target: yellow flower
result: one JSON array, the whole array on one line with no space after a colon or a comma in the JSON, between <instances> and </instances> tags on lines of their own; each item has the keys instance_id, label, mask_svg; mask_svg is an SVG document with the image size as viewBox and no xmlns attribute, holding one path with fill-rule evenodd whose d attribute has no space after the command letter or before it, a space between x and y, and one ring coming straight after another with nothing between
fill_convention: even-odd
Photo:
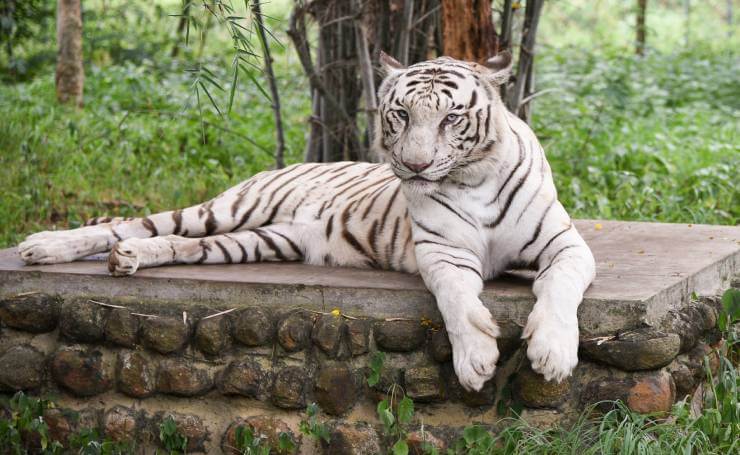
<instances>
[{"instance_id":1,"label":"yellow flower","mask_svg":"<svg viewBox=\"0 0 740 455\"><path fill-rule=\"evenodd\" d=\"M341 312L339 308L334 308L331 312L332 315L336 317L339 317L341 314Z\"/></svg>"},{"instance_id":2,"label":"yellow flower","mask_svg":"<svg viewBox=\"0 0 740 455\"><path fill-rule=\"evenodd\" d=\"M601 230L603 229L603 225L600 223L596 223L594 227L595 227L595 230Z\"/></svg>"}]
</instances>

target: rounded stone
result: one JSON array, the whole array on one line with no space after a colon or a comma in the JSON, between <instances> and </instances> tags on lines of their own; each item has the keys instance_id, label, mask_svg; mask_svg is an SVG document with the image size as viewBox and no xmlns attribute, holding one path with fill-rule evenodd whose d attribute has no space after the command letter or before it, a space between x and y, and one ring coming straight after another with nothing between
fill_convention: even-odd
<instances>
[{"instance_id":1,"label":"rounded stone","mask_svg":"<svg viewBox=\"0 0 740 455\"><path fill-rule=\"evenodd\" d=\"M277 333L278 343L288 352L294 352L302 350L309 346L312 328L312 320L302 312L293 312L279 322Z\"/></svg>"},{"instance_id":2,"label":"rounded stone","mask_svg":"<svg viewBox=\"0 0 740 455\"><path fill-rule=\"evenodd\" d=\"M105 320L109 310L102 306L94 303L88 299L82 298L76 298L64 302L61 307L60 328L60 333L69 340L88 343L92 343L102 341L104 337Z\"/></svg>"},{"instance_id":3,"label":"rounded stone","mask_svg":"<svg viewBox=\"0 0 740 455\"><path fill-rule=\"evenodd\" d=\"M183 414L175 412L166 412L158 419L160 423L170 417L174 422L178 432L187 438L186 453L196 452L201 452L205 451L205 444L210 435L205 425L200 417L190 414Z\"/></svg>"},{"instance_id":4,"label":"rounded stone","mask_svg":"<svg viewBox=\"0 0 740 455\"><path fill-rule=\"evenodd\" d=\"M43 379L45 358L44 355L32 347L21 345L12 347L3 353L0 357L0 384L3 388L14 391L35 389L41 386Z\"/></svg>"},{"instance_id":5,"label":"rounded stone","mask_svg":"<svg viewBox=\"0 0 740 455\"><path fill-rule=\"evenodd\" d=\"M69 444L70 437L76 434L76 413L70 410L58 408L51 408L44 411L43 418L48 428L49 439L60 442L66 448Z\"/></svg>"},{"instance_id":6,"label":"rounded stone","mask_svg":"<svg viewBox=\"0 0 740 455\"><path fill-rule=\"evenodd\" d=\"M670 364L667 368L672 376L676 387L677 398L683 398L693 393L702 378L695 375L695 370L690 367L686 362L679 361L679 357L675 361Z\"/></svg>"},{"instance_id":7,"label":"rounded stone","mask_svg":"<svg viewBox=\"0 0 740 455\"><path fill-rule=\"evenodd\" d=\"M109 389L112 384L111 375L101 352L97 350L84 350L73 348L63 348L55 353L51 365L52 376L56 382L76 396L84 397L97 395Z\"/></svg>"},{"instance_id":8,"label":"rounded stone","mask_svg":"<svg viewBox=\"0 0 740 455\"><path fill-rule=\"evenodd\" d=\"M672 321L672 331L678 335L681 341L680 352L683 353L692 349L699 341L705 332L715 327L717 319L717 313L715 309L703 302L693 302L676 313Z\"/></svg>"},{"instance_id":9,"label":"rounded stone","mask_svg":"<svg viewBox=\"0 0 740 455\"><path fill-rule=\"evenodd\" d=\"M528 365L519 370L516 375L513 388L517 398L526 406L533 408L555 408L564 402L570 392L571 384L570 378L567 378L560 382L554 381L548 381L541 375L535 372Z\"/></svg>"},{"instance_id":10,"label":"rounded stone","mask_svg":"<svg viewBox=\"0 0 740 455\"><path fill-rule=\"evenodd\" d=\"M705 343L699 343L692 349L688 353L679 355L667 368L673 378L676 388L677 397L681 398L693 393L696 388L705 378L706 374L705 369L704 360L708 355L710 369L715 375L718 365L719 359L716 351Z\"/></svg>"},{"instance_id":11,"label":"rounded stone","mask_svg":"<svg viewBox=\"0 0 740 455\"><path fill-rule=\"evenodd\" d=\"M361 355L367 353L369 348L369 337L370 325L367 320L355 319L357 320L350 320L346 321L349 347L351 355L354 356Z\"/></svg>"},{"instance_id":12,"label":"rounded stone","mask_svg":"<svg viewBox=\"0 0 740 455\"><path fill-rule=\"evenodd\" d=\"M360 422L354 424L344 423L339 424L333 429L328 443L322 441L324 454L329 455L357 455L378 454L383 453L378 434L372 426L366 423Z\"/></svg>"},{"instance_id":13,"label":"rounded stone","mask_svg":"<svg viewBox=\"0 0 740 455\"><path fill-rule=\"evenodd\" d=\"M215 385L210 371L203 367L196 366L194 363L178 359L172 359L164 362L160 365L157 380L157 390L160 392L173 395L186 397L199 396L208 392Z\"/></svg>"},{"instance_id":14,"label":"rounded stone","mask_svg":"<svg viewBox=\"0 0 740 455\"><path fill-rule=\"evenodd\" d=\"M257 308L248 308L239 312L233 326L233 334L235 339L247 346L261 346L271 342L275 334L275 325L273 319L265 310Z\"/></svg>"},{"instance_id":15,"label":"rounded stone","mask_svg":"<svg viewBox=\"0 0 740 455\"><path fill-rule=\"evenodd\" d=\"M626 401L629 408L636 412L645 413L666 413L670 411L675 400L675 385L671 376L663 371L662 372L639 379L629 390Z\"/></svg>"},{"instance_id":16,"label":"rounded stone","mask_svg":"<svg viewBox=\"0 0 740 455\"><path fill-rule=\"evenodd\" d=\"M650 370L659 368L668 364L678 355L681 345L681 339L677 334L660 332L650 328L629 331L606 340L593 339L582 342L579 349L587 357L595 361L605 363L626 371Z\"/></svg>"},{"instance_id":17,"label":"rounded stone","mask_svg":"<svg viewBox=\"0 0 740 455\"><path fill-rule=\"evenodd\" d=\"M139 319L131 314L126 308L119 308L112 310L108 316L105 327L105 336L106 340L115 344L128 348L132 348L136 346L139 327Z\"/></svg>"},{"instance_id":18,"label":"rounded stone","mask_svg":"<svg viewBox=\"0 0 740 455\"><path fill-rule=\"evenodd\" d=\"M603 379L587 384L581 396L584 401L590 403L601 403L597 406L604 411L612 407L611 402L621 400L633 411L644 413L664 413L670 411L675 399L676 391L672 376L663 370L649 373L638 373L631 377L623 379Z\"/></svg>"},{"instance_id":19,"label":"rounded stone","mask_svg":"<svg viewBox=\"0 0 740 455\"><path fill-rule=\"evenodd\" d=\"M464 404L471 407L479 407L488 406L494 404L496 397L495 380L491 379L486 381L480 391L470 391L463 388L458 382L457 384L461 391L460 395ZM457 378L455 375L455 379L457 382Z\"/></svg>"},{"instance_id":20,"label":"rounded stone","mask_svg":"<svg viewBox=\"0 0 740 455\"><path fill-rule=\"evenodd\" d=\"M252 398L256 398L261 397L265 389L269 390L269 375L255 359L247 359L240 361L234 361L229 364L219 376L217 383L219 391L223 394L230 395L240 395Z\"/></svg>"},{"instance_id":21,"label":"rounded stone","mask_svg":"<svg viewBox=\"0 0 740 455\"><path fill-rule=\"evenodd\" d=\"M225 316L219 316L211 318L202 319L198 322L195 333L195 346L203 353L209 356L218 356L223 355L228 346L230 339L230 325L229 318Z\"/></svg>"},{"instance_id":22,"label":"rounded stone","mask_svg":"<svg viewBox=\"0 0 740 455\"><path fill-rule=\"evenodd\" d=\"M137 412L132 409L121 406L115 406L106 412L103 418L103 431L107 439L117 442L132 442L136 440L137 435L139 428L138 417Z\"/></svg>"},{"instance_id":23,"label":"rounded stone","mask_svg":"<svg viewBox=\"0 0 740 455\"><path fill-rule=\"evenodd\" d=\"M80 431L84 429L89 429L97 431L101 430L102 411L98 409L84 408L86 409L76 410L68 408L55 408L44 409L43 418L48 428L49 441L58 441L65 447L70 447L70 440L79 435ZM41 450L32 453L42 453Z\"/></svg>"},{"instance_id":24,"label":"rounded stone","mask_svg":"<svg viewBox=\"0 0 740 455\"><path fill-rule=\"evenodd\" d=\"M180 350L187 344L190 333L190 326L181 319L177 318L153 317L143 319L141 326L140 332L143 343L148 348L163 354L169 354Z\"/></svg>"},{"instance_id":25,"label":"rounded stone","mask_svg":"<svg viewBox=\"0 0 740 455\"><path fill-rule=\"evenodd\" d=\"M403 320L396 321L385 321L377 322L374 326L374 335L376 343L381 350L399 352L407 352L415 350L422 346L426 337L426 329L419 321Z\"/></svg>"},{"instance_id":26,"label":"rounded stone","mask_svg":"<svg viewBox=\"0 0 740 455\"><path fill-rule=\"evenodd\" d=\"M42 333L51 331L55 329L58 323L60 308L60 300L47 294L35 293L7 298L0 300L0 319L8 327L33 333Z\"/></svg>"},{"instance_id":27,"label":"rounded stone","mask_svg":"<svg viewBox=\"0 0 740 455\"><path fill-rule=\"evenodd\" d=\"M406 389L406 395L415 401L422 402L427 402L443 400L445 397L445 391L439 367L435 366L422 366L407 369L404 374L404 382Z\"/></svg>"},{"instance_id":28,"label":"rounded stone","mask_svg":"<svg viewBox=\"0 0 740 455\"><path fill-rule=\"evenodd\" d=\"M311 337L314 343L324 352L331 357L336 356L340 346L342 332L344 324L341 316L336 316L329 314L320 317L314 326Z\"/></svg>"},{"instance_id":29,"label":"rounded stone","mask_svg":"<svg viewBox=\"0 0 740 455\"><path fill-rule=\"evenodd\" d=\"M336 416L344 414L353 407L358 397L357 389L354 376L349 368L343 364L337 364L335 365L326 365L317 374L314 392L315 397L321 409L327 414Z\"/></svg>"},{"instance_id":30,"label":"rounded stone","mask_svg":"<svg viewBox=\"0 0 740 455\"><path fill-rule=\"evenodd\" d=\"M447 449L446 443L441 439L437 437L427 430L422 431L414 431L409 433L406 440L409 448L409 453L414 454L426 454L430 452L427 447L433 447L437 453L444 453Z\"/></svg>"},{"instance_id":31,"label":"rounded stone","mask_svg":"<svg viewBox=\"0 0 740 455\"><path fill-rule=\"evenodd\" d=\"M139 352L133 351L121 351L118 355L116 369L116 382L118 391L128 396L136 398L145 398L150 396L156 391L156 377L155 366L150 362L146 356Z\"/></svg>"},{"instance_id":32,"label":"rounded stone","mask_svg":"<svg viewBox=\"0 0 740 455\"><path fill-rule=\"evenodd\" d=\"M249 429L254 437L264 440L272 453L283 455L291 453L280 448L280 434L286 434L297 446L297 441L293 433L285 422L272 416L257 415L244 419L239 418L230 424L223 436L221 448L224 453L229 454L241 454L237 449L237 429L242 428Z\"/></svg>"},{"instance_id":33,"label":"rounded stone","mask_svg":"<svg viewBox=\"0 0 740 455\"><path fill-rule=\"evenodd\" d=\"M307 371L303 368L299 367L286 367L279 371L275 376L272 388L272 401L275 406L286 409L301 409L305 407L306 403L306 391L310 378Z\"/></svg>"},{"instance_id":34,"label":"rounded stone","mask_svg":"<svg viewBox=\"0 0 740 455\"><path fill-rule=\"evenodd\" d=\"M452 360L452 347L445 329L433 330L430 340L430 349L432 357L435 361L442 363L447 362Z\"/></svg>"}]
</instances>

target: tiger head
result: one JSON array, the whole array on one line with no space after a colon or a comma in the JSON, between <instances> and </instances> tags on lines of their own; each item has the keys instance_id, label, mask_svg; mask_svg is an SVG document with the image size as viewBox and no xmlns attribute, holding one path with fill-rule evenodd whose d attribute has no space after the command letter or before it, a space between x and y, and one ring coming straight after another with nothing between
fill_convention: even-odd
<instances>
[{"instance_id":1,"label":"tiger head","mask_svg":"<svg viewBox=\"0 0 740 455\"><path fill-rule=\"evenodd\" d=\"M498 87L509 79L512 60L510 52L503 52L488 61L486 66L443 57L405 67L391 57L381 53L381 69L386 74L378 93L379 107L375 123L375 148L389 162L395 174L409 187L422 192L431 191L450 174L465 174L474 164L482 161L494 152L506 109L498 93Z\"/></svg>"}]
</instances>

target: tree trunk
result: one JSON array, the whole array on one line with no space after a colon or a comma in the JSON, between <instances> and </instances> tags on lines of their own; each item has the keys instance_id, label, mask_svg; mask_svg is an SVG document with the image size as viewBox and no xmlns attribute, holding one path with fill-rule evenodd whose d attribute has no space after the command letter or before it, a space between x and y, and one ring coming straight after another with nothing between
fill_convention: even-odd
<instances>
[{"instance_id":1,"label":"tree trunk","mask_svg":"<svg viewBox=\"0 0 740 455\"><path fill-rule=\"evenodd\" d=\"M369 153L370 135L369 130L377 104L375 91L379 82L379 73L373 74L371 66L376 67L381 49L410 64L445 54L459 59L482 62L495 55L500 47L514 40L512 33L515 12L520 6L519 2L504 0L503 35L501 42L494 28L490 0L295 0L288 31L311 87L312 104L311 127L305 152L306 161L366 160L375 158ZM544 0L527 0L516 84L510 86L516 111L526 118L529 109L519 110L519 105L535 97L529 96L534 90L533 66L535 35Z\"/></svg>"},{"instance_id":2,"label":"tree trunk","mask_svg":"<svg viewBox=\"0 0 740 455\"><path fill-rule=\"evenodd\" d=\"M443 47L445 55L461 60L482 62L496 55L498 48L497 36L492 21L491 0L442 0L442 23L444 43Z\"/></svg>"},{"instance_id":3,"label":"tree trunk","mask_svg":"<svg viewBox=\"0 0 740 455\"><path fill-rule=\"evenodd\" d=\"M517 64L516 78L512 89L507 92L508 101L507 106L511 111L527 122L529 121L529 109L523 109L522 100L531 95L534 89L534 78L533 78L536 37L537 30L544 3L544 0L528 0L526 5L524 23L523 25L519 57Z\"/></svg>"},{"instance_id":4,"label":"tree trunk","mask_svg":"<svg viewBox=\"0 0 740 455\"><path fill-rule=\"evenodd\" d=\"M83 106L83 95L84 73L82 54L82 21L80 0L58 0L57 17L57 32L58 52L55 82L58 101L62 103L72 103L78 106Z\"/></svg>"},{"instance_id":5,"label":"tree trunk","mask_svg":"<svg viewBox=\"0 0 740 455\"><path fill-rule=\"evenodd\" d=\"M184 41L187 46L189 43L190 11L191 1L187 0L184 3L176 32L176 39L171 52L171 57L175 58L179 54L181 43ZM182 38L183 32L186 35L184 40Z\"/></svg>"},{"instance_id":6,"label":"tree trunk","mask_svg":"<svg viewBox=\"0 0 740 455\"><path fill-rule=\"evenodd\" d=\"M646 14L647 0L637 0L636 29L636 55L642 55L644 54L646 39Z\"/></svg>"}]
</instances>

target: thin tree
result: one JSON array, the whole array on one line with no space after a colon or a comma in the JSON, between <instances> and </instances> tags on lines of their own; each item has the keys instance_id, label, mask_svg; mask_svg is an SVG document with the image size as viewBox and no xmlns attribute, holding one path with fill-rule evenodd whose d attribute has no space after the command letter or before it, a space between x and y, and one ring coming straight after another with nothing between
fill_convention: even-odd
<instances>
[{"instance_id":1,"label":"thin tree","mask_svg":"<svg viewBox=\"0 0 740 455\"><path fill-rule=\"evenodd\" d=\"M82 21L80 0L59 0L57 4L57 37L58 51L55 81L57 98L60 103L71 103L82 107L83 101L84 71L82 53Z\"/></svg>"},{"instance_id":2,"label":"thin tree","mask_svg":"<svg viewBox=\"0 0 740 455\"><path fill-rule=\"evenodd\" d=\"M275 76L273 69L273 60L271 54L266 30L261 9L260 0L254 0L251 7L254 19L256 23L257 32L262 49L265 74L268 80L275 123L276 133L276 149L275 153L276 167L281 168L285 167L284 158L284 153L285 145L280 102L279 93Z\"/></svg>"},{"instance_id":3,"label":"thin tree","mask_svg":"<svg viewBox=\"0 0 740 455\"><path fill-rule=\"evenodd\" d=\"M637 0L636 29L636 46L635 50L637 55L644 55L646 39L646 16L647 0Z\"/></svg>"},{"instance_id":4,"label":"thin tree","mask_svg":"<svg viewBox=\"0 0 740 455\"><path fill-rule=\"evenodd\" d=\"M530 120L531 112L529 103L536 95L534 91L534 61L536 53L536 36L540 18L544 4L544 0L527 0L517 66L515 81L513 85L507 92L507 107L521 118L528 122Z\"/></svg>"}]
</instances>

